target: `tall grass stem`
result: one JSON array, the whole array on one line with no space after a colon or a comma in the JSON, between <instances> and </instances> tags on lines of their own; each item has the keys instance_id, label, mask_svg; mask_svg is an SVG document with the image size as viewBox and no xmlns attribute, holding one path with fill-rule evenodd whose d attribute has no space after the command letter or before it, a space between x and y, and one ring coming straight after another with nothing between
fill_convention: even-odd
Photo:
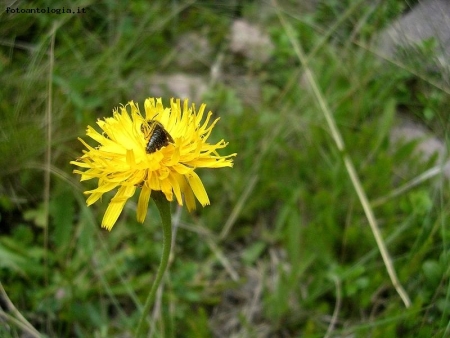
<instances>
[{"instance_id":1,"label":"tall grass stem","mask_svg":"<svg viewBox=\"0 0 450 338\"><path fill-rule=\"evenodd\" d=\"M277 11L278 16L281 23L284 28L297 56L302 64L306 78L310 86L329 127L332 137L342 157L351 181L360 201L380 252L384 263L392 283L407 309L411 306L410 298L402 286L398 278L390 256L383 239L380 230L366 194L363 188L351 159L346 151L343 139L325 99L319 87L314 75L307 62L307 59L300 45L296 39L292 29L281 13ZM276 0L272 0L275 7L278 8Z\"/></svg>"}]
</instances>

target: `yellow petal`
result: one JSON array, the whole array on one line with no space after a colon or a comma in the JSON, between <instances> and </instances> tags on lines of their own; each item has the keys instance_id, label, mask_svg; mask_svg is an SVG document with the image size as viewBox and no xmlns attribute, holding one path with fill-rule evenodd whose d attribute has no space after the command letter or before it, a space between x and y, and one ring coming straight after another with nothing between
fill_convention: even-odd
<instances>
[{"instance_id":1,"label":"yellow petal","mask_svg":"<svg viewBox=\"0 0 450 338\"><path fill-rule=\"evenodd\" d=\"M189 212L196 209L196 204L195 197L190 186L185 182L185 187L183 190L183 191L185 202Z\"/></svg>"},{"instance_id":2,"label":"yellow petal","mask_svg":"<svg viewBox=\"0 0 450 338\"><path fill-rule=\"evenodd\" d=\"M103 227L110 231L117 220L119 216L122 211L127 200L134 194L136 187L132 186L124 185L126 186L121 186L116 194L111 200L106 211L102 221L102 227Z\"/></svg>"},{"instance_id":3,"label":"yellow petal","mask_svg":"<svg viewBox=\"0 0 450 338\"><path fill-rule=\"evenodd\" d=\"M149 202L151 194L151 189L150 189L144 184L142 187L138 202L137 209L137 221L141 223L143 223L146 217Z\"/></svg>"},{"instance_id":4,"label":"yellow petal","mask_svg":"<svg viewBox=\"0 0 450 338\"><path fill-rule=\"evenodd\" d=\"M209 205L210 203L208 196L202 182L198 176L195 172L191 172L187 177L190 186L195 196L202 205L202 206Z\"/></svg>"}]
</instances>

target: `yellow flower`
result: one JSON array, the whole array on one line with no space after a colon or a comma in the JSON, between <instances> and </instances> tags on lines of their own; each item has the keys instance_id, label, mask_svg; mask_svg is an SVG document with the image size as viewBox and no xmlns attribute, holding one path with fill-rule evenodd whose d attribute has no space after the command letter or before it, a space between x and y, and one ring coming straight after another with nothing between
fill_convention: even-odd
<instances>
[{"instance_id":1,"label":"yellow flower","mask_svg":"<svg viewBox=\"0 0 450 338\"><path fill-rule=\"evenodd\" d=\"M232 159L236 154L221 156L216 151L228 145L223 139L215 144L206 143L218 118L208 126L212 113L208 113L204 122L205 103L196 113L194 104L190 108L186 99L181 107L180 100L171 99L170 108L164 108L161 99L147 98L145 102L145 118L141 115L138 105L132 101L113 111L113 116L96 121L103 133L98 132L89 125L87 129L87 135L100 144L95 149L79 138L87 149L81 157L70 163L86 170L74 170L74 173L81 174L81 181L98 178L98 185L96 189L84 192L89 196L86 202L88 206L100 199L104 193L118 188L116 195L111 199L102 221L102 226L110 230L117 220L127 200L134 195L137 188L141 188L137 209L137 220L142 223L145 219L152 190L162 192L169 201L173 201L174 195L179 204L183 206L183 197L189 211L196 208L195 198L204 206L210 204L209 199L201 180L195 172L195 168L206 168L233 167Z\"/></svg>"}]
</instances>

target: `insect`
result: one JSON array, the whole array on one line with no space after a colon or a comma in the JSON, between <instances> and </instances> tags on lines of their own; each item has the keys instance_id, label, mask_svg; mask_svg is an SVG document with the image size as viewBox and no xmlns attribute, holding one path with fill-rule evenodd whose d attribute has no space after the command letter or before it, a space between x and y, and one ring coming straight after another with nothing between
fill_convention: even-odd
<instances>
[{"instance_id":1,"label":"insect","mask_svg":"<svg viewBox=\"0 0 450 338\"><path fill-rule=\"evenodd\" d=\"M143 133L146 140L148 139L148 142L146 146L146 153L149 154L153 153L165 146L169 145L169 143L174 143L174 141L170 134L166 131L164 127L161 123L153 119L145 121L141 126L141 130Z\"/></svg>"}]
</instances>

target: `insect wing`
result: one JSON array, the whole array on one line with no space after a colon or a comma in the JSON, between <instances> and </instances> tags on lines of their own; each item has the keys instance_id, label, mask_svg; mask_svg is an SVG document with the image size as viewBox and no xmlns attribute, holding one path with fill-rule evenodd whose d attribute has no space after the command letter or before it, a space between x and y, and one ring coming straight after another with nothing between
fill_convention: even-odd
<instances>
[{"instance_id":1,"label":"insect wing","mask_svg":"<svg viewBox=\"0 0 450 338\"><path fill-rule=\"evenodd\" d=\"M162 124L157 121L153 120L149 120L141 125L141 130L144 134L145 139L148 140L146 147L146 152L149 154L155 152L163 147L168 145L170 143L174 143L174 142L171 136L165 129Z\"/></svg>"}]
</instances>

